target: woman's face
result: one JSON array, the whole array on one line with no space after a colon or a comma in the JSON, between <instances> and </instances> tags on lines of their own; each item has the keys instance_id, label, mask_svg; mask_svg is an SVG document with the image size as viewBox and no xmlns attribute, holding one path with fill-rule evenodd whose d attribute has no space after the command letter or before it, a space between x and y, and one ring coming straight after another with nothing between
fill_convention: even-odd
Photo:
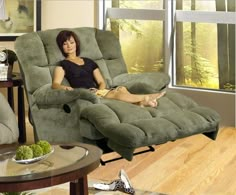
<instances>
[{"instance_id":1,"label":"woman's face","mask_svg":"<svg viewBox=\"0 0 236 195\"><path fill-rule=\"evenodd\" d=\"M65 53L69 55L70 54L76 53L76 43L72 35L70 38L63 43L63 49Z\"/></svg>"}]
</instances>

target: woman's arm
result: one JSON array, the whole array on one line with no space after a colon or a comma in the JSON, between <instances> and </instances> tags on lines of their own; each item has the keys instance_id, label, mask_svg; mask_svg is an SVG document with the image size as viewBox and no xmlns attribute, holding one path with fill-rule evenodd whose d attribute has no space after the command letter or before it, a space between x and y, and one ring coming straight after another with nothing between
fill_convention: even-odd
<instances>
[{"instance_id":1,"label":"woman's arm","mask_svg":"<svg viewBox=\"0 0 236 195\"><path fill-rule=\"evenodd\" d=\"M57 66L54 71L52 86L53 89L60 89L69 90L73 90L73 88L69 86L61 85L62 81L64 77L65 73L62 67Z\"/></svg>"},{"instance_id":2,"label":"woman's arm","mask_svg":"<svg viewBox=\"0 0 236 195\"><path fill-rule=\"evenodd\" d=\"M99 69L100 68L96 68L93 72L94 77L98 85L98 89L105 89L106 88L106 84L102 75Z\"/></svg>"}]
</instances>

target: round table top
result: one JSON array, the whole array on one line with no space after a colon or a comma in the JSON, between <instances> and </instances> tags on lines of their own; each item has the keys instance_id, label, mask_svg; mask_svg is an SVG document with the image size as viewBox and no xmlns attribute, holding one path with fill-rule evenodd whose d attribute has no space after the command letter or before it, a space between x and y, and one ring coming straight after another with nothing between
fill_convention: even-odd
<instances>
[{"instance_id":1,"label":"round table top","mask_svg":"<svg viewBox=\"0 0 236 195\"><path fill-rule=\"evenodd\" d=\"M14 159L15 152L17 147L15 146L0 149L0 188L2 192L10 192L13 188L15 192L16 191L20 191L36 189L50 186L68 182L76 180L86 175L97 167L98 167L100 163L100 158L103 152L97 147L92 145L79 143L74 143L72 144L64 144L52 145L54 151L46 158L42 160L36 162L25 164L17 163Z\"/></svg>"}]
</instances>

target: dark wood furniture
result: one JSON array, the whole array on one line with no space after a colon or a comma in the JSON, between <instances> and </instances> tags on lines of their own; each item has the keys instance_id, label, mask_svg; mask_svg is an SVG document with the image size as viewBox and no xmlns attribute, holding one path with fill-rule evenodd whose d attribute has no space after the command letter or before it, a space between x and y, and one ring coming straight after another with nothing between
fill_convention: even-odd
<instances>
[{"instance_id":1,"label":"dark wood furniture","mask_svg":"<svg viewBox=\"0 0 236 195\"><path fill-rule=\"evenodd\" d=\"M54 145L54 151L48 158L38 162L30 164L19 164L13 161L12 158L15 153L16 146L0 149L0 188L1 192L16 192L36 189L48 187L64 183L70 182L70 195L87 195L88 191L87 174L89 173L98 167L100 163L100 158L103 152L97 147L92 145L77 143L65 145Z\"/></svg>"},{"instance_id":2,"label":"dark wood furniture","mask_svg":"<svg viewBox=\"0 0 236 195\"><path fill-rule=\"evenodd\" d=\"M14 112L15 109L14 104L14 92L13 88L16 87L18 88L18 121L19 133L19 137L18 141L21 143L27 142L26 141L26 133L25 114L24 96L23 85L23 81L21 77L20 73L14 73L13 72L12 77L5 81L0 81L0 88L7 88L8 100L9 103Z\"/></svg>"}]
</instances>

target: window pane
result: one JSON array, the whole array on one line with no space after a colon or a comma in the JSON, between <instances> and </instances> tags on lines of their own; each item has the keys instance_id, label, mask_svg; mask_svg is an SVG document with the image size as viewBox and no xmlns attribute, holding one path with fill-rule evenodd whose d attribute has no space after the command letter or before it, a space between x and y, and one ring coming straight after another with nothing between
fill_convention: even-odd
<instances>
[{"instance_id":1,"label":"window pane","mask_svg":"<svg viewBox=\"0 0 236 195\"><path fill-rule=\"evenodd\" d=\"M126 8L139 9L163 9L163 0L112 0L112 7Z\"/></svg>"},{"instance_id":2,"label":"window pane","mask_svg":"<svg viewBox=\"0 0 236 195\"><path fill-rule=\"evenodd\" d=\"M117 27L118 25L119 31L113 27L113 32L119 37L122 49L123 56L127 65L128 72L132 73L137 72L143 72L162 71L163 69L163 22L157 21L123 20L113 20L111 24Z\"/></svg>"},{"instance_id":3,"label":"window pane","mask_svg":"<svg viewBox=\"0 0 236 195\"><path fill-rule=\"evenodd\" d=\"M207 11L222 11L231 12L235 12L235 0L177 0L176 3L176 9L179 10L183 10L187 11L188 10Z\"/></svg>"},{"instance_id":4,"label":"window pane","mask_svg":"<svg viewBox=\"0 0 236 195\"><path fill-rule=\"evenodd\" d=\"M178 11L178 9L179 9L187 11L190 10L207 11L215 11L215 0L177 0L176 3L178 5L181 5L182 3L182 8L181 8L178 6L176 7ZM219 1L223 1L225 0L221 0Z\"/></svg>"},{"instance_id":5,"label":"window pane","mask_svg":"<svg viewBox=\"0 0 236 195\"><path fill-rule=\"evenodd\" d=\"M219 89L218 75L217 54L217 41L216 30L217 32L216 24L208 24L190 23L184 22L186 23L177 23L176 46L176 69L177 73L176 78L176 85L186 86Z\"/></svg>"},{"instance_id":6,"label":"window pane","mask_svg":"<svg viewBox=\"0 0 236 195\"><path fill-rule=\"evenodd\" d=\"M218 24L178 22L176 24L176 85L220 90L235 91L235 25L231 24ZM177 1L176 8L181 9L212 11L226 11L224 12L235 10L235 1L229 0L204 1L196 0L186 0L182 1Z\"/></svg>"},{"instance_id":7,"label":"window pane","mask_svg":"<svg viewBox=\"0 0 236 195\"><path fill-rule=\"evenodd\" d=\"M115 19L109 21L107 28L112 30L119 38L121 45L124 58L127 65L128 72L132 73L139 72L143 72L162 71L163 67L163 30L163 21L141 20L113 20ZM144 9L163 9L163 0L148 0L144 1L132 0L112 0L112 6L121 8Z\"/></svg>"}]
</instances>

